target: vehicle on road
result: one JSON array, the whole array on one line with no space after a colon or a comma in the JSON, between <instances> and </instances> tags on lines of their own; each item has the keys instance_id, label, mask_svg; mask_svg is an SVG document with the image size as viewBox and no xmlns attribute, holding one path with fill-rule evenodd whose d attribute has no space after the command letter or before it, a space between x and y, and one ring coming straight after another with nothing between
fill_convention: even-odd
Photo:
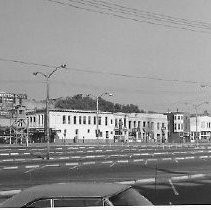
<instances>
[{"instance_id":1,"label":"vehicle on road","mask_svg":"<svg viewBox=\"0 0 211 210\"><path fill-rule=\"evenodd\" d=\"M17 208L21 207L30 208L65 207L74 207L97 206L143 206L152 205L152 203L130 186L114 183L87 183L83 182L77 183L73 183L61 183L45 185L40 185L28 188L17 194L5 201L0 205L1 208L11 207L12 208Z\"/></svg>"}]
</instances>

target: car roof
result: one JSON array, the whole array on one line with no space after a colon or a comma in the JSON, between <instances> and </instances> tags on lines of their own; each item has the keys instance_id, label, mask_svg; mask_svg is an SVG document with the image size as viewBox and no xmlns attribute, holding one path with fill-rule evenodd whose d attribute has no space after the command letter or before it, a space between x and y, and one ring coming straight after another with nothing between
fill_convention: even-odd
<instances>
[{"instance_id":1,"label":"car roof","mask_svg":"<svg viewBox=\"0 0 211 210\"><path fill-rule=\"evenodd\" d=\"M21 207L30 202L34 200L43 198L62 197L108 197L117 194L129 188L131 186L114 183L88 183L84 182L80 183L72 182L74 183L62 183L52 184L40 185L28 188L2 203L1 207Z\"/></svg>"}]
</instances>

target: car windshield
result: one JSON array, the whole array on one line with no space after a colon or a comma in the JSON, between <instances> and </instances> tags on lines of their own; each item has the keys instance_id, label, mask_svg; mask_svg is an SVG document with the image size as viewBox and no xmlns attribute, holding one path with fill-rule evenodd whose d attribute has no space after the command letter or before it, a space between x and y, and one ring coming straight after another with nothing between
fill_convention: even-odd
<instances>
[{"instance_id":1,"label":"car windshield","mask_svg":"<svg viewBox=\"0 0 211 210\"><path fill-rule=\"evenodd\" d=\"M116 206L139 206L152 205L148 200L141 195L134 189L130 188L116 195L109 198L109 199L115 207Z\"/></svg>"}]
</instances>

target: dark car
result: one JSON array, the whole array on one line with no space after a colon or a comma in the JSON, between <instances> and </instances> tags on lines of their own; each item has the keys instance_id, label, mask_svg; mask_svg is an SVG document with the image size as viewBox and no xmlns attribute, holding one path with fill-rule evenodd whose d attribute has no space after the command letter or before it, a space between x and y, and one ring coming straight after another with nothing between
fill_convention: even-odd
<instances>
[{"instance_id":1,"label":"dark car","mask_svg":"<svg viewBox=\"0 0 211 210\"><path fill-rule=\"evenodd\" d=\"M58 184L41 185L29 188L19 193L7 200L2 203L0 207L4 208L7 207L15 208L24 207L34 208L57 207L74 207L97 206L142 206L151 205L153 204L149 201L130 186L120 184L112 183L62 183Z\"/></svg>"}]
</instances>

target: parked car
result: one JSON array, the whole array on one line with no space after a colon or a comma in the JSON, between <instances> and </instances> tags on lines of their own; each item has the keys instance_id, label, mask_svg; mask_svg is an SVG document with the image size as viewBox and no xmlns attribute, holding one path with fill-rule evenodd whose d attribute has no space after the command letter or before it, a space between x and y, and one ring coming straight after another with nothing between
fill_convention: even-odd
<instances>
[{"instance_id":1,"label":"parked car","mask_svg":"<svg viewBox=\"0 0 211 210\"><path fill-rule=\"evenodd\" d=\"M2 208L10 207L13 208L25 207L34 208L59 207L74 207L97 206L138 206L142 205L144 206L148 205L152 205L152 203L130 186L113 183L62 183L58 184L40 185L26 189L7 200L3 202L0 206Z\"/></svg>"}]
</instances>

